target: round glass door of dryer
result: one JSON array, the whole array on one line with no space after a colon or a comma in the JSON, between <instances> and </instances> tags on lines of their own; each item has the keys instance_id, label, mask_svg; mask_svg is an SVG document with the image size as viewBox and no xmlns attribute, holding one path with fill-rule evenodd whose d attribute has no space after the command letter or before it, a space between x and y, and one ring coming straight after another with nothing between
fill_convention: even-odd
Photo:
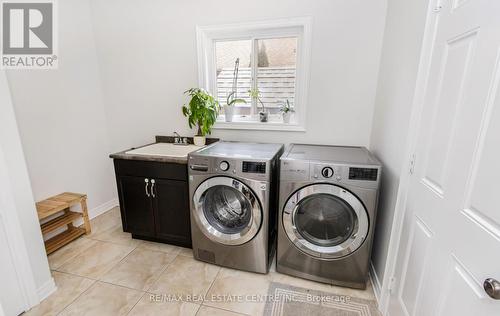
<instances>
[{"instance_id":1,"label":"round glass door of dryer","mask_svg":"<svg viewBox=\"0 0 500 316\"><path fill-rule=\"evenodd\" d=\"M227 245L239 245L247 242L253 238L257 233L260 227L262 219L262 211L259 203L256 197L250 188L241 182L235 179L227 177L216 177L205 180L196 190L193 199L195 211L193 216L198 226L205 236L213 241Z\"/></svg>"},{"instance_id":2,"label":"round glass door of dryer","mask_svg":"<svg viewBox=\"0 0 500 316\"><path fill-rule=\"evenodd\" d=\"M331 259L342 257L351 254L359 248L367 236L369 223L368 216L364 207L357 197L350 192L340 187L329 184L313 184L297 191L288 200L283 211L283 225L286 233L291 242L302 251L312 256L320 258Z\"/></svg>"}]
</instances>

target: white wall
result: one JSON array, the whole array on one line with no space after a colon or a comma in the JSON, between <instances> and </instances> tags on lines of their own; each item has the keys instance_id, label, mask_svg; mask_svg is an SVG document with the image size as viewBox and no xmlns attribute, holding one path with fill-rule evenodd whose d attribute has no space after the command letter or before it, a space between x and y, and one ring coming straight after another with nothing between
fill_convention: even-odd
<instances>
[{"instance_id":1,"label":"white wall","mask_svg":"<svg viewBox=\"0 0 500 316\"><path fill-rule=\"evenodd\" d=\"M308 105L307 132L283 132L218 130L212 135L229 140L280 142L300 142L333 144L368 145L370 134L385 15L385 0L323 0L309 1L305 0L253 1L216 0L208 1L197 0L179 1L152 0L148 1L118 0L103 1L92 0L93 20L111 137L112 150L120 150L150 142L155 134L171 135L174 130L185 135L192 135L181 112L181 105L186 101L182 91L198 85L195 26L298 16L313 16L311 76Z\"/></svg>"},{"instance_id":2,"label":"white wall","mask_svg":"<svg viewBox=\"0 0 500 316\"><path fill-rule=\"evenodd\" d=\"M0 192L0 215L2 223L6 225L4 229L8 231L9 244L16 261L16 270L25 281L23 287L28 297L28 304L35 304L39 301L56 288L50 273L35 206L24 155L19 135L9 89L4 71L0 71L0 167L1 171ZM9 258L9 254L3 253L1 255ZM30 262L26 266L26 261ZM33 295L38 296L33 299ZM4 284L0 286L8 286Z\"/></svg>"},{"instance_id":3,"label":"white wall","mask_svg":"<svg viewBox=\"0 0 500 316\"><path fill-rule=\"evenodd\" d=\"M65 191L88 193L88 203L91 210L115 198L115 186L111 159L109 159L109 137L101 89L89 4L88 0L66 0L58 2L59 12L59 70L9 71L8 77L34 194L36 201Z\"/></svg>"},{"instance_id":4,"label":"white wall","mask_svg":"<svg viewBox=\"0 0 500 316\"><path fill-rule=\"evenodd\" d=\"M387 16L380 69L370 145L370 148L383 163L382 188L380 198L372 259L378 280L383 281L389 241L400 176L405 150L411 109L415 87L419 60L424 30L428 0L423 1L403 0L388 0Z\"/></svg>"}]
</instances>

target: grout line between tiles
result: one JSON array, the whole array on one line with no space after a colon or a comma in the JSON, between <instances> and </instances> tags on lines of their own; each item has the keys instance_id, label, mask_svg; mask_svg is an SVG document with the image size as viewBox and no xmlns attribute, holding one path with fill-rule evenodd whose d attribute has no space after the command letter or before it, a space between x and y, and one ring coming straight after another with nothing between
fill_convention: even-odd
<instances>
[{"instance_id":1,"label":"grout line between tiles","mask_svg":"<svg viewBox=\"0 0 500 316\"><path fill-rule=\"evenodd\" d=\"M201 305L204 305L205 301L205 296L209 294L207 293L210 293L211 288L212 290L213 285L217 279L222 269L220 266L219 269L216 275L212 281L207 291L205 292Z\"/></svg>"},{"instance_id":2,"label":"grout line between tiles","mask_svg":"<svg viewBox=\"0 0 500 316\"><path fill-rule=\"evenodd\" d=\"M83 276L78 274L66 271L56 270L53 271L60 273L63 273L74 276L84 278L95 281L99 281L98 279L87 276Z\"/></svg>"},{"instance_id":3,"label":"grout line between tiles","mask_svg":"<svg viewBox=\"0 0 500 316\"><path fill-rule=\"evenodd\" d=\"M99 281L96 279L90 278L86 276L83 276L68 272L64 271L54 271L61 274L64 274L72 276L81 278L93 281Z\"/></svg>"},{"instance_id":4,"label":"grout line between tiles","mask_svg":"<svg viewBox=\"0 0 500 316\"><path fill-rule=\"evenodd\" d=\"M130 254L139 248L143 241L139 240L139 243L136 244L130 252L129 252L121 259L107 270L100 275L96 280L105 283L113 285L121 286L126 288L138 291L142 291L144 292L149 290L160 277L161 275L168 267L177 257L180 253L175 253L174 251L168 252L143 248L142 249L153 252L157 253L173 255L172 260L167 264L163 268L159 273L157 278L155 278L151 285L145 290L141 290L105 281L103 279L105 276L107 274L116 267L123 263ZM97 240L105 243L117 244L109 241ZM120 244L118 245L125 246Z\"/></svg>"},{"instance_id":5,"label":"grout line between tiles","mask_svg":"<svg viewBox=\"0 0 500 316\"><path fill-rule=\"evenodd\" d=\"M159 272L157 278L156 277L152 283L151 281L151 284L146 291L147 292L152 293L148 291L151 290L151 289L161 277L162 275L170 265L172 263L170 262ZM175 261L175 258L174 259ZM173 263L173 260L172 261Z\"/></svg>"},{"instance_id":6,"label":"grout line between tiles","mask_svg":"<svg viewBox=\"0 0 500 316\"><path fill-rule=\"evenodd\" d=\"M200 304L195 314L195 316L199 316L198 315L203 305L201 304Z\"/></svg>"},{"instance_id":7,"label":"grout line between tiles","mask_svg":"<svg viewBox=\"0 0 500 316\"><path fill-rule=\"evenodd\" d=\"M182 247L170 244L159 242L152 241L138 240L142 242L137 246L140 247L143 249L151 251L160 252L168 254L172 254L176 256L181 252L181 249L176 249L178 248L182 248ZM163 245L168 245L176 248L172 249L174 250L168 251L157 250L155 249L151 249L144 245L146 245L146 243L151 243ZM142 244L143 246L141 247Z\"/></svg>"},{"instance_id":8,"label":"grout line between tiles","mask_svg":"<svg viewBox=\"0 0 500 316\"><path fill-rule=\"evenodd\" d=\"M198 307L194 315L195 316L197 316L202 306L201 304L197 304L198 306Z\"/></svg>"},{"instance_id":9,"label":"grout line between tiles","mask_svg":"<svg viewBox=\"0 0 500 316\"><path fill-rule=\"evenodd\" d=\"M70 257L65 260L56 268L49 268L52 270L57 271L57 269L61 268L62 266L71 260L75 258L85 251L89 249L93 245L87 245L89 246L85 247L79 251L73 256ZM79 238L90 240L88 241L91 242L96 241L88 238L84 235ZM70 244L69 244L62 247L55 252L54 253L54 254L63 249ZM50 255L48 255L47 258L48 261ZM78 241L78 238L77 240L74 241ZM50 267L50 263L49 266Z\"/></svg>"},{"instance_id":10,"label":"grout line between tiles","mask_svg":"<svg viewBox=\"0 0 500 316\"><path fill-rule=\"evenodd\" d=\"M82 295L88 291L96 284L97 280L89 279L94 281L93 282L93 283L85 290L76 297L62 309L60 309L62 310L55 315L59 315L64 312L67 308L78 300Z\"/></svg>"},{"instance_id":11,"label":"grout line between tiles","mask_svg":"<svg viewBox=\"0 0 500 316\"><path fill-rule=\"evenodd\" d=\"M90 277L81 275L67 271L55 270L54 271L58 272L65 273L76 276L81 277L82 277L93 280L100 281L100 277L101 278L107 273L110 271L125 258L134 250L136 249L134 248L124 255L118 262L113 265L108 269L95 278Z\"/></svg>"},{"instance_id":12,"label":"grout line between tiles","mask_svg":"<svg viewBox=\"0 0 500 316\"><path fill-rule=\"evenodd\" d=\"M143 250L155 252L157 253L168 254L174 255L174 258L176 258L179 253L180 252L175 253L175 251L171 251L167 252L159 250L151 249L144 247L140 247L140 245L144 243L143 242L142 240L134 239L140 241L139 245L138 243L136 250L138 248L144 249ZM162 244L161 242L160 244Z\"/></svg>"},{"instance_id":13,"label":"grout line between tiles","mask_svg":"<svg viewBox=\"0 0 500 316\"><path fill-rule=\"evenodd\" d=\"M238 312L224 308L220 307L216 307L208 305L202 305L204 304L200 305L200 308L203 307L219 310L220 310L232 313L237 315L246 316L251 316L250 314L246 314L244 313Z\"/></svg>"},{"instance_id":14,"label":"grout line between tiles","mask_svg":"<svg viewBox=\"0 0 500 316\"><path fill-rule=\"evenodd\" d=\"M88 239L95 241L111 243L111 244L123 246L128 247L133 247L134 245L127 245L123 243L118 242L109 240L105 240L90 236L89 235ZM135 243L135 247L134 249L138 247L141 243L140 240L134 239L131 236L131 240L134 241L138 241L140 242Z\"/></svg>"},{"instance_id":15,"label":"grout line between tiles","mask_svg":"<svg viewBox=\"0 0 500 316\"><path fill-rule=\"evenodd\" d=\"M129 290L133 290L139 292L145 292L147 291L136 289L137 288L133 288L126 286L118 284L116 284L109 282L101 280L96 280L97 282L106 284L110 285L124 288Z\"/></svg>"},{"instance_id":16,"label":"grout line between tiles","mask_svg":"<svg viewBox=\"0 0 500 316\"><path fill-rule=\"evenodd\" d=\"M135 307L142 299L144 296L145 294L146 296L147 292L144 292L139 299L126 314L127 315L129 315L131 312Z\"/></svg>"},{"instance_id":17,"label":"grout line between tiles","mask_svg":"<svg viewBox=\"0 0 500 316\"><path fill-rule=\"evenodd\" d=\"M105 276L104 275L111 271L111 270L117 266L137 248L137 245L133 248L122 257L119 261L114 264L109 268L105 271L102 272L97 278L97 280L101 281L101 278ZM104 242L103 240L102 242Z\"/></svg>"},{"instance_id":18,"label":"grout line between tiles","mask_svg":"<svg viewBox=\"0 0 500 316\"><path fill-rule=\"evenodd\" d=\"M120 287L128 290L132 290L138 292L142 292L142 294L138 301L137 301L127 314L128 315L133 308L139 301L147 292L140 290L135 289L124 286L98 280L96 280L90 279L94 281L88 288L79 295L72 301L61 310L57 315L59 315L72 304L76 301L84 294L97 284L100 283L108 284L108 285Z\"/></svg>"}]
</instances>

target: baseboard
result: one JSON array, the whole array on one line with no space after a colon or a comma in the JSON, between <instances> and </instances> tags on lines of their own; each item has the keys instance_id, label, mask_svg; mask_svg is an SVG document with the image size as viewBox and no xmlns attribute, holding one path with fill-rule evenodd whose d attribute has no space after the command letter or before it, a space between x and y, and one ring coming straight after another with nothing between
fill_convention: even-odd
<instances>
[{"instance_id":1,"label":"baseboard","mask_svg":"<svg viewBox=\"0 0 500 316\"><path fill-rule=\"evenodd\" d=\"M369 274L372 285L373 290L377 301L380 307L381 289L381 284L377 275L372 261L370 261L370 270Z\"/></svg>"},{"instance_id":2,"label":"baseboard","mask_svg":"<svg viewBox=\"0 0 500 316\"><path fill-rule=\"evenodd\" d=\"M39 298L40 301L44 300L46 298L56 291L57 289L57 287L55 283L53 278L51 277L50 279L45 282L42 286L37 289L37 294Z\"/></svg>"},{"instance_id":3,"label":"baseboard","mask_svg":"<svg viewBox=\"0 0 500 316\"><path fill-rule=\"evenodd\" d=\"M92 219L104 213L117 206L119 206L119 203L118 198L115 198L98 206L88 211L89 218Z\"/></svg>"}]
</instances>

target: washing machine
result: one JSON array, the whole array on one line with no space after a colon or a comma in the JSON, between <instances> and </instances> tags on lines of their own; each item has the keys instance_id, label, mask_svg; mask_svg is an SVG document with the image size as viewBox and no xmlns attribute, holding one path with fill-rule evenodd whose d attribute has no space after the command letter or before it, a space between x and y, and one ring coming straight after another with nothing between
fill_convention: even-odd
<instances>
[{"instance_id":1,"label":"washing machine","mask_svg":"<svg viewBox=\"0 0 500 316\"><path fill-rule=\"evenodd\" d=\"M280 209L278 231L277 258L277 271L283 273L316 281L355 288L364 289L366 285L373 238L381 170L381 163L364 147L330 146L291 144L285 151L280 160L280 185L279 204Z\"/></svg>"},{"instance_id":2,"label":"washing machine","mask_svg":"<svg viewBox=\"0 0 500 316\"><path fill-rule=\"evenodd\" d=\"M218 142L189 154L188 159L189 190L190 194L192 244L194 256L197 260L232 268L259 273L267 273L274 254L277 234L279 157L283 152L283 144L274 144L231 142Z\"/></svg>"}]
</instances>

